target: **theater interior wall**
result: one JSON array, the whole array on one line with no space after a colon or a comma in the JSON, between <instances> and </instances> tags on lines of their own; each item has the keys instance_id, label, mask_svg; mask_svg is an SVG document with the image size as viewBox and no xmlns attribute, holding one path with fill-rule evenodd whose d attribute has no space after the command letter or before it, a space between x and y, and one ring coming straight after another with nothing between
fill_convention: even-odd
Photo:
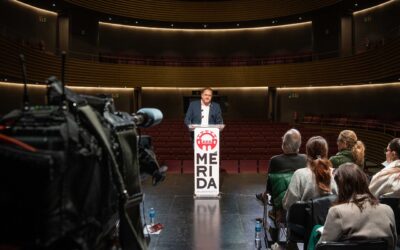
<instances>
[{"instance_id":1,"label":"theater interior wall","mask_svg":"<svg viewBox=\"0 0 400 250\"><path fill-rule=\"evenodd\" d=\"M400 93L400 83L387 83L385 84L371 84L351 86L323 87L283 88L278 88L276 97L277 115L277 121L292 123L294 111L300 120L304 115L345 116L359 118L374 118L382 120L400 120L400 115L396 111L398 106ZM225 111L223 115L225 120L239 120L243 119L256 120L266 120L270 117L268 113L268 88L215 88L219 96L225 98L221 105ZM184 119L184 98L192 96L192 91L197 91L201 88L153 88L147 87L142 89L141 97L142 107L152 107L160 109L166 119ZM134 93L132 88L72 88L75 92L89 95L106 94L114 98L117 109L126 112L134 112ZM0 99L2 103L0 110L0 114L4 114L13 109L21 107L22 99L22 84L0 83ZM29 95L32 105L38 105L44 104L46 100L44 86L30 85L29 90Z\"/></svg>"}]
</instances>

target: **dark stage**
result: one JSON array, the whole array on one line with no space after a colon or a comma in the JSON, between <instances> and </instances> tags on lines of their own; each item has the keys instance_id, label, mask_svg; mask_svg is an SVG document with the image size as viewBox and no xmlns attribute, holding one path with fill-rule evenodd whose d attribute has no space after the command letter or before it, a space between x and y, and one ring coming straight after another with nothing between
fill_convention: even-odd
<instances>
[{"instance_id":1,"label":"dark stage","mask_svg":"<svg viewBox=\"0 0 400 250\"><path fill-rule=\"evenodd\" d=\"M150 249L154 250L179 249L205 249L254 250L255 218L261 218L263 213L263 206L255 199L255 194L265 189L265 174L230 174L220 173L220 183L221 199L193 199L194 185L193 174L169 174L164 182L155 187L151 185L150 179L143 182L143 188L145 195L144 207L146 215L146 222L149 222L148 210L153 206L156 211L156 218L155 223L162 223L165 227L159 235L151 235ZM263 250L266 248L262 241Z\"/></svg>"}]
</instances>

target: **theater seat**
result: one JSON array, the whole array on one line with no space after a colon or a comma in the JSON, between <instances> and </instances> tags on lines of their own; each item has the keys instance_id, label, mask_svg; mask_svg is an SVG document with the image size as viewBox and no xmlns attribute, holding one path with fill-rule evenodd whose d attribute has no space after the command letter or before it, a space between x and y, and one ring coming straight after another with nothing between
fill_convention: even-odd
<instances>
[{"instance_id":1,"label":"theater seat","mask_svg":"<svg viewBox=\"0 0 400 250\"><path fill-rule=\"evenodd\" d=\"M232 174L236 174L240 171L239 170L238 160L221 160L220 167L220 169L226 171L228 173Z\"/></svg>"},{"instance_id":2,"label":"theater seat","mask_svg":"<svg viewBox=\"0 0 400 250\"><path fill-rule=\"evenodd\" d=\"M400 198L388 197L380 197L379 199L380 203L385 204L391 207L394 213L395 217L397 232L399 235L400 227Z\"/></svg>"},{"instance_id":3,"label":"theater seat","mask_svg":"<svg viewBox=\"0 0 400 250\"><path fill-rule=\"evenodd\" d=\"M170 173L181 174L182 172L182 164L181 160L167 160L163 163L168 166L168 171L166 172Z\"/></svg>"},{"instance_id":4,"label":"theater seat","mask_svg":"<svg viewBox=\"0 0 400 250\"><path fill-rule=\"evenodd\" d=\"M336 199L336 195L331 195L312 199L306 202L297 202L290 206L287 213L287 222L288 240L291 242L303 242L305 247L307 247L308 241L313 227L318 224L322 226L325 222L327 214L332 203Z\"/></svg>"},{"instance_id":5,"label":"theater seat","mask_svg":"<svg viewBox=\"0 0 400 250\"><path fill-rule=\"evenodd\" d=\"M386 250L388 249L388 245L386 240L381 239L379 240L360 240L354 241L330 242L322 242L316 245L316 250L335 250L339 249L352 250Z\"/></svg>"},{"instance_id":6,"label":"theater seat","mask_svg":"<svg viewBox=\"0 0 400 250\"><path fill-rule=\"evenodd\" d=\"M258 171L258 167L257 160L240 160L240 173L257 173Z\"/></svg>"},{"instance_id":7,"label":"theater seat","mask_svg":"<svg viewBox=\"0 0 400 250\"><path fill-rule=\"evenodd\" d=\"M194 161L192 160L183 160L182 163L182 172L185 174L190 173L194 173Z\"/></svg>"},{"instance_id":8,"label":"theater seat","mask_svg":"<svg viewBox=\"0 0 400 250\"><path fill-rule=\"evenodd\" d=\"M390 197L380 197L379 199L380 203L385 204L391 207L394 213L397 231L398 237L397 244L397 248L400 248L400 241L399 237L400 229L400 198Z\"/></svg>"},{"instance_id":9,"label":"theater seat","mask_svg":"<svg viewBox=\"0 0 400 250\"><path fill-rule=\"evenodd\" d=\"M260 160L259 159L258 164L259 173L266 173L268 172L269 164L269 160Z\"/></svg>"}]
</instances>

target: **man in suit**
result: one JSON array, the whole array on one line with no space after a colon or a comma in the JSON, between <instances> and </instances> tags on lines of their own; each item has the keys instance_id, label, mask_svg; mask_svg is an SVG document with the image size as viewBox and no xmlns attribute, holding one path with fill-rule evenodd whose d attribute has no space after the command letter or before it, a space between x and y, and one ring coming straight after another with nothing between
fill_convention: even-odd
<instances>
[{"instance_id":1,"label":"man in suit","mask_svg":"<svg viewBox=\"0 0 400 250\"><path fill-rule=\"evenodd\" d=\"M201 91L201 100L192 101L190 104L186 114L184 123L188 126L192 124L204 125L217 124L222 124L223 122L221 113L221 109L218 103L212 102L212 96L213 92L211 88L207 87Z\"/></svg>"}]
</instances>

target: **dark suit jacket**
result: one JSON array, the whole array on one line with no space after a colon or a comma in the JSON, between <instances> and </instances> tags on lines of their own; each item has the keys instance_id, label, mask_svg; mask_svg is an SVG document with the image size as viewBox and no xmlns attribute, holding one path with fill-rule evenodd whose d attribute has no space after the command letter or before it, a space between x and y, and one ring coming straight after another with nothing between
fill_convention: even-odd
<instances>
[{"instance_id":1,"label":"dark suit jacket","mask_svg":"<svg viewBox=\"0 0 400 250\"><path fill-rule=\"evenodd\" d=\"M186 125L195 124L201 124L201 100L197 100L191 102L187 111L185 119L185 123ZM209 118L209 124L222 124L223 122L220 106L218 103L212 102L210 107Z\"/></svg>"}]
</instances>

